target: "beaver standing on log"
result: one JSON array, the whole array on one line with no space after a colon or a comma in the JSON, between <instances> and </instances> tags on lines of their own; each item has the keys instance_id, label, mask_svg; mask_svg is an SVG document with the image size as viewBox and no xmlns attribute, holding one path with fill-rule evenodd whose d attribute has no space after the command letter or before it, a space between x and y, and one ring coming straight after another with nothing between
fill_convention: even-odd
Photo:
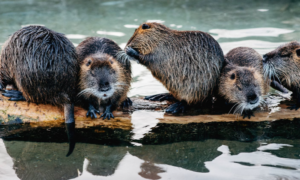
<instances>
[{"instance_id":1,"label":"beaver standing on log","mask_svg":"<svg viewBox=\"0 0 300 180\"><path fill-rule=\"evenodd\" d=\"M114 118L112 111L118 107L123 101L123 107L128 106L132 104L131 100L127 96L127 92L129 91L131 79L131 67L129 59L127 59L124 51L113 41L107 38L93 37L89 37L78 45L76 49L80 66L79 87L81 92L77 96L82 96L89 102L87 116L91 116L93 118L97 118L96 113L100 113L98 109L102 106L105 110L101 117L109 119Z\"/></svg>"},{"instance_id":2,"label":"beaver standing on log","mask_svg":"<svg viewBox=\"0 0 300 180\"><path fill-rule=\"evenodd\" d=\"M273 82L274 81L278 80L282 85L286 87L293 92L292 96L296 99L296 104L289 107L292 110L298 110L300 106L300 42L294 41L280 46L274 50L264 55L263 58L264 73L266 77L270 78Z\"/></svg>"},{"instance_id":3,"label":"beaver standing on log","mask_svg":"<svg viewBox=\"0 0 300 180\"><path fill-rule=\"evenodd\" d=\"M219 95L224 98L227 102L232 103L236 106L235 112L239 113L244 115L244 119L247 115L250 120L250 116L254 116L252 110L258 107L262 103L264 102L262 96L266 94L268 91L269 86L267 81L265 81L263 74L263 68L262 59L261 55L251 48L243 47L239 47L234 49L233 49L226 54L225 59L224 67L221 73L219 87Z\"/></svg>"},{"instance_id":4,"label":"beaver standing on log","mask_svg":"<svg viewBox=\"0 0 300 180\"><path fill-rule=\"evenodd\" d=\"M71 42L62 34L53 31L45 27L39 26L27 26L17 31L4 43L1 54L1 64L0 83L1 89L4 89L6 85L13 84L18 90L5 91L4 96L11 97L10 100L16 101L25 100L29 102L45 104L50 104L64 107L65 121L70 144L69 151L67 157L71 154L75 146L75 140L74 133L75 129L74 110L74 99L76 96L77 76L79 69L75 48Z\"/></svg>"},{"instance_id":5,"label":"beaver standing on log","mask_svg":"<svg viewBox=\"0 0 300 180\"><path fill-rule=\"evenodd\" d=\"M171 113L176 113L183 112L186 106L189 105L203 102L211 97L217 83L224 59L223 53L218 43L213 37L206 33L199 31L179 31L170 29L163 25L158 23L144 23L136 30L126 45L126 53L130 56L136 59L150 70L153 76L161 82L170 92L170 94L161 94L147 97L144 99L155 100L169 100L174 98L180 102L178 102L168 107L166 112Z\"/></svg>"}]
</instances>

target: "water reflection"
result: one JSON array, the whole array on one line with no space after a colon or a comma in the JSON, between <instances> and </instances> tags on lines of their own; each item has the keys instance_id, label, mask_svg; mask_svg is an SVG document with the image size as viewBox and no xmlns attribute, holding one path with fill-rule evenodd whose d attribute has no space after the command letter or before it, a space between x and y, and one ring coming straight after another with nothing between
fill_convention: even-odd
<instances>
[{"instance_id":1,"label":"water reflection","mask_svg":"<svg viewBox=\"0 0 300 180\"><path fill-rule=\"evenodd\" d=\"M207 140L200 142L183 142L160 145L145 145L141 147L111 146L78 143L77 147L77 151L69 158L64 157L64 151L61 151L62 146L56 143L40 143L17 141L0 141L1 171L5 169L5 173L1 173L1 177L6 178L16 178L14 171L18 178L34 180L39 179L142 179L235 179L276 179L280 178L293 179L300 177L300 161L299 157L300 153L299 140L295 141L283 139L273 139L275 140L247 143L243 142L215 140ZM285 150L286 157L278 157L276 154L277 149ZM296 153L299 158L291 158L290 154Z\"/></svg>"}]
</instances>

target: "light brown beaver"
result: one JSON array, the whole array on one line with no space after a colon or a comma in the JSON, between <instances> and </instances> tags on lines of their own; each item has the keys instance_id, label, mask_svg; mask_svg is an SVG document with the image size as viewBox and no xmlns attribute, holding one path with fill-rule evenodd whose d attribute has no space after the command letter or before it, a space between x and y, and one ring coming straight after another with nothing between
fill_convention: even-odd
<instances>
[{"instance_id":1,"label":"light brown beaver","mask_svg":"<svg viewBox=\"0 0 300 180\"><path fill-rule=\"evenodd\" d=\"M91 116L92 118L96 118L96 112L99 113L99 107L103 107L105 110L101 117L110 119L111 117L114 118L112 111L114 110L123 102L124 105L131 105L131 101L127 96L127 92L129 91L131 79L131 68L130 63L126 56L122 56L122 52L124 53L118 45L113 41L107 38L93 37L89 37L78 45L76 49L80 66L79 85L80 93L77 95L84 97L84 99L88 101L88 111L87 116Z\"/></svg>"},{"instance_id":2,"label":"light brown beaver","mask_svg":"<svg viewBox=\"0 0 300 180\"><path fill-rule=\"evenodd\" d=\"M1 54L1 63L0 71L1 89L8 85L14 85L19 91L14 90L6 91L3 95L11 98L10 100L18 101L23 100L36 103L51 104L64 107L65 122L70 143L69 151L67 157L71 154L75 146L75 140L74 133L75 129L74 110L74 103L76 95L77 80L79 69L75 48L71 42L62 34L53 31L45 27L39 26L27 26L17 31L7 40L3 46Z\"/></svg>"},{"instance_id":3,"label":"light brown beaver","mask_svg":"<svg viewBox=\"0 0 300 180\"><path fill-rule=\"evenodd\" d=\"M263 56L264 72L265 76L273 80L278 80L282 85L286 87L293 92L293 96L296 100L296 104L291 106L290 109L298 110L300 106L300 43L295 41L288 43L280 46L274 50L268 53Z\"/></svg>"},{"instance_id":4,"label":"light brown beaver","mask_svg":"<svg viewBox=\"0 0 300 180\"><path fill-rule=\"evenodd\" d=\"M263 97L268 91L269 86L268 81L265 80L263 74L263 68L262 59L261 55L251 48L243 47L238 47L228 52L225 57L225 61L220 78L219 89L219 95L224 98L227 102L235 104L232 107L236 106L235 113L243 114L245 119L247 115L249 119L253 114L252 110L256 108L264 102Z\"/></svg>"},{"instance_id":5,"label":"light brown beaver","mask_svg":"<svg viewBox=\"0 0 300 180\"><path fill-rule=\"evenodd\" d=\"M176 113L183 112L186 106L198 103L202 103L206 100L209 101L216 86L220 73L224 59L223 53L218 43L213 37L206 33L199 31L181 31L173 30L159 23L144 23L136 30L126 45L126 53L130 56L136 59L150 70L153 76L157 79L169 90L170 94L161 94L148 97L144 99L157 100L162 100L175 98L178 102L167 108L166 112L171 113Z\"/></svg>"}]
</instances>

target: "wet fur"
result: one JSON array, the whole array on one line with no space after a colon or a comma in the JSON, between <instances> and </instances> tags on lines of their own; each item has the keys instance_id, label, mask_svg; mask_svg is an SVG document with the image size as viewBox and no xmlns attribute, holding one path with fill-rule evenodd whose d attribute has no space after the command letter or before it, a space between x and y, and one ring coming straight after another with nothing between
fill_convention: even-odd
<instances>
[{"instance_id":1,"label":"wet fur","mask_svg":"<svg viewBox=\"0 0 300 180\"><path fill-rule=\"evenodd\" d=\"M139 62L147 67L155 78L159 80L170 92L179 101L183 100L190 104L202 102L213 93L213 91L217 84L217 80L220 75L220 71L224 60L223 52L218 43L213 37L206 33L199 31L181 31L173 30L159 23L144 23L150 26L150 29L142 29L142 25L138 28L128 42L126 46L132 48L139 52Z\"/></svg>"},{"instance_id":2,"label":"wet fur","mask_svg":"<svg viewBox=\"0 0 300 180\"><path fill-rule=\"evenodd\" d=\"M94 104L96 104L96 107L103 106L107 105L111 103L114 109L120 105L127 97L127 92L129 91L131 79L131 69L129 60L122 56L123 51L121 49L114 41L105 38L95 37L89 37L78 45L78 47L76 48L80 65L79 88L80 92L79 92L78 96L83 97L86 101L90 98L94 99ZM104 93L98 90L99 88L97 85L99 79L103 78L104 76L109 79L110 83L112 83L112 89ZM86 65L89 60L92 60L91 64L87 67ZM106 99L102 94L108 94ZM115 73L110 74L109 71L113 71ZM95 76L91 74L94 70Z\"/></svg>"},{"instance_id":3,"label":"wet fur","mask_svg":"<svg viewBox=\"0 0 300 180\"><path fill-rule=\"evenodd\" d=\"M219 95L227 101L236 105L235 111L233 112L241 113L245 110L249 109L251 110L255 108L260 104L264 102L262 97L267 93L269 88L268 81L264 79L263 72L263 68L262 59L261 55L251 48L243 47L239 47L234 49L227 53L225 57L227 62L222 70L219 86ZM254 92L259 97L259 101L256 105L252 105L247 102L247 94ZM235 78L231 80L231 76L234 74Z\"/></svg>"},{"instance_id":4,"label":"wet fur","mask_svg":"<svg viewBox=\"0 0 300 180\"><path fill-rule=\"evenodd\" d=\"M293 96L296 96L299 100L300 96L300 43L295 41L288 43L280 46L274 50L264 55L264 73L266 77L277 80L283 85L292 91L293 91Z\"/></svg>"},{"instance_id":5,"label":"wet fur","mask_svg":"<svg viewBox=\"0 0 300 180\"><path fill-rule=\"evenodd\" d=\"M27 26L17 31L4 43L1 54L1 75L0 73L1 83L4 87L9 84L13 84L23 95L28 102L58 105L68 104L74 101L76 96L77 76L79 68L76 55L75 48L71 42L62 34L53 31L45 27L39 26Z\"/></svg>"}]
</instances>

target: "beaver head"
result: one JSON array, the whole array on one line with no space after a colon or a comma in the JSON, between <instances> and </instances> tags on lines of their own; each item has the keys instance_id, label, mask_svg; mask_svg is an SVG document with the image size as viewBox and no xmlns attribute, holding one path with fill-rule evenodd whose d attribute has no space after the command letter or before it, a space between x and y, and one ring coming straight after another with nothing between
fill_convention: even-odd
<instances>
[{"instance_id":1,"label":"beaver head","mask_svg":"<svg viewBox=\"0 0 300 180\"><path fill-rule=\"evenodd\" d=\"M263 101L262 95L265 93L264 86L264 81L263 77L255 68L251 67L243 67L235 65L230 63L226 60L228 64L224 68L220 78L219 92L221 96L222 96L231 103L238 104L234 112L241 113L245 110L251 110L259 106Z\"/></svg>"},{"instance_id":2,"label":"beaver head","mask_svg":"<svg viewBox=\"0 0 300 180\"><path fill-rule=\"evenodd\" d=\"M135 31L133 35L129 40L126 46L125 50L128 55L137 59L141 61L145 61L144 60L143 56L145 56L155 52L158 50L160 44L165 44L170 43L166 41L170 38L170 35L172 30L161 24L157 23L145 23L141 25Z\"/></svg>"},{"instance_id":3,"label":"beaver head","mask_svg":"<svg viewBox=\"0 0 300 180\"><path fill-rule=\"evenodd\" d=\"M80 74L80 82L79 84L81 91L78 96L84 95L82 96L88 97L92 95L100 99L104 100L110 98L118 88L119 84L118 83L119 79L124 76L123 72L117 61L111 56L104 54L98 54L86 57L82 62L80 68L81 69Z\"/></svg>"},{"instance_id":4,"label":"beaver head","mask_svg":"<svg viewBox=\"0 0 300 180\"><path fill-rule=\"evenodd\" d=\"M285 44L266 54L263 57L264 75L269 78L275 80L273 79L277 80L287 86L290 87L294 85L299 86L300 76L299 78L300 72L300 43L294 41L289 43Z\"/></svg>"}]
</instances>

